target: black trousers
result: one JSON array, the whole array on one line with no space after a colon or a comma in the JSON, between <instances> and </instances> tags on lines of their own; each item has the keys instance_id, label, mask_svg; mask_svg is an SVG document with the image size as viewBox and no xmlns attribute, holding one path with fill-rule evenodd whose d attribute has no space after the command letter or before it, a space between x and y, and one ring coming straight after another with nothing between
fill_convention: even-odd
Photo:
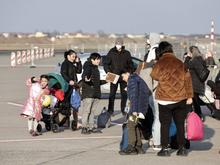
<instances>
[{"instance_id":1,"label":"black trousers","mask_svg":"<svg viewBox=\"0 0 220 165\"><path fill-rule=\"evenodd\" d=\"M169 130L172 118L173 118L174 121L176 125L177 131L177 141L179 148L183 147L184 146L185 130L184 125L187 113L188 113L187 105L186 104L186 100L184 100L177 103L165 105L160 105L159 103L159 118L161 125L161 144L163 148L164 148L168 147L169 141Z\"/></svg>"},{"instance_id":2,"label":"black trousers","mask_svg":"<svg viewBox=\"0 0 220 165\"><path fill-rule=\"evenodd\" d=\"M199 93L195 93L194 91L193 104L195 113L199 116L202 117L202 113L200 105L201 106L202 104L206 104L204 103L203 103L199 97Z\"/></svg>"},{"instance_id":3,"label":"black trousers","mask_svg":"<svg viewBox=\"0 0 220 165\"><path fill-rule=\"evenodd\" d=\"M114 112L114 105L115 97L118 86L119 83L120 85L121 101L121 112L125 112L124 111L126 105L127 97L127 91L125 91L126 86L127 88L127 83L124 81L119 81L119 82L115 84L111 83L110 86L110 94L109 98L108 111L112 113Z\"/></svg>"}]
</instances>

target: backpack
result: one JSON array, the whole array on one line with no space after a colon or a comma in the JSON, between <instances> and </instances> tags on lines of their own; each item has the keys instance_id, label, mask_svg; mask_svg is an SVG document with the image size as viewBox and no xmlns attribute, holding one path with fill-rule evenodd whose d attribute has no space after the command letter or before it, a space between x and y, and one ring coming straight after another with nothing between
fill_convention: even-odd
<instances>
[{"instance_id":1,"label":"backpack","mask_svg":"<svg viewBox=\"0 0 220 165\"><path fill-rule=\"evenodd\" d=\"M76 110L80 107L81 103L81 98L78 92L78 90L77 92L74 88L71 95L70 103L72 108L76 109Z\"/></svg>"},{"instance_id":2,"label":"backpack","mask_svg":"<svg viewBox=\"0 0 220 165\"><path fill-rule=\"evenodd\" d=\"M111 114L107 111L105 107L104 107L102 111L98 116L97 120L97 124L98 128L106 128L110 127L111 120L110 122L111 118L110 120L111 117Z\"/></svg>"}]
</instances>

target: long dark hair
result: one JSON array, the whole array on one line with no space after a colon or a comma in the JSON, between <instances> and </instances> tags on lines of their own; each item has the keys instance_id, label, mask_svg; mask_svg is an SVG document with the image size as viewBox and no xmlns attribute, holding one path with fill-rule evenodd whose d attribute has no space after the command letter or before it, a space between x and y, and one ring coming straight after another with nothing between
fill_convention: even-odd
<instances>
[{"instance_id":1,"label":"long dark hair","mask_svg":"<svg viewBox=\"0 0 220 165\"><path fill-rule=\"evenodd\" d=\"M64 58L67 59L67 56L73 54L77 54L74 50L70 49L69 50L64 52Z\"/></svg>"}]
</instances>

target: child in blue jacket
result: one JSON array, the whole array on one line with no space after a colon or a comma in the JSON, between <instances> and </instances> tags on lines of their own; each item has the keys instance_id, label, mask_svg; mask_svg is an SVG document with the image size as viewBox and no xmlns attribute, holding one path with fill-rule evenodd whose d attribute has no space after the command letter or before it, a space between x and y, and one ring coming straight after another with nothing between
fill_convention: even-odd
<instances>
[{"instance_id":1,"label":"child in blue jacket","mask_svg":"<svg viewBox=\"0 0 220 165\"><path fill-rule=\"evenodd\" d=\"M132 154L130 155L139 154L144 154L145 152L142 147L141 136L140 129L139 131L138 125L139 121L138 123L139 118L143 119L146 114L148 110L148 103L149 103L148 99L150 94L150 91L147 85L144 80L135 73L136 74L131 74L127 72L127 73L122 74L122 79L128 83L127 88L128 100L129 98L130 104L130 109L128 113L128 121L127 125L128 129L128 147L125 149L119 152L121 155L125 155Z\"/></svg>"}]
</instances>

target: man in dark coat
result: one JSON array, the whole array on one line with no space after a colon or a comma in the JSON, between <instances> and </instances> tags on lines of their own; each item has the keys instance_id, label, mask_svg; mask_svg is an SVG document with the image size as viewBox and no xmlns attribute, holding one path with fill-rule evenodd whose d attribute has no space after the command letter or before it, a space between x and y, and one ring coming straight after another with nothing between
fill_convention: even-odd
<instances>
[{"instance_id":1,"label":"man in dark coat","mask_svg":"<svg viewBox=\"0 0 220 165\"><path fill-rule=\"evenodd\" d=\"M105 64L104 63L104 68L106 72L106 73L109 72L122 76L120 75L127 72L132 72L133 70L133 65L131 55L129 51L125 50L125 48L123 45L123 39L121 38L117 38L115 43L115 47L114 47L108 52ZM127 98L127 93L125 90L125 89L127 85L125 81L123 81L121 76L116 84L111 83L110 86L110 94L109 99L108 112L112 114L114 113L114 105L115 97L118 86L118 84L120 84L121 100L121 111L124 116L125 114L124 109L125 109Z\"/></svg>"},{"instance_id":2,"label":"man in dark coat","mask_svg":"<svg viewBox=\"0 0 220 165\"><path fill-rule=\"evenodd\" d=\"M121 155L134 154L144 154L145 152L142 147L141 137L141 133L139 127L138 129L139 119L144 119L148 110L148 106L149 100L150 91L147 85L143 79L139 77L135 72L135 74L131 74L127 72L127 73L122 74L123 80L128 83L127 90L128 94L128 98L130 102L130 108L128 114L128 121L127 125L128 129L128 146L126 149L119 152Z\"/></svg>"}]
</instances>

